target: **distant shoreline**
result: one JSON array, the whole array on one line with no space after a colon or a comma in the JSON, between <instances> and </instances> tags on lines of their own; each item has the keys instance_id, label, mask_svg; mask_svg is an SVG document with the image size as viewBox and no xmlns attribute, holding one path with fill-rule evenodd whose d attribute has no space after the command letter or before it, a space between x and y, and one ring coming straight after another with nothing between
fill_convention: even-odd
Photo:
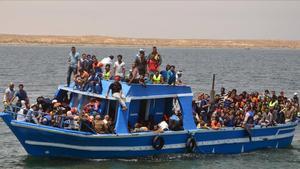
<instances>
[{"instance_id":1,"label":"distant shoreline","mask_svg":"<svg viewBox=\"0 0 300 169\"><path fill-rule=\"evenodd\" d=\"M198 39L161 39L139 38L114 37L102 36L66 36L44 35L20 35L0 34L0 44L5 45L45 45L49 46L54 45L60 45L64 46L66 45L99 46L105 46L110 47L114 46L121 47L159 46L160 47L197 48L243 48L247 49L256 48L281 48L300 49L300 40L295 41L289 40L220 40Z\"/></svg>"}]
</instances>

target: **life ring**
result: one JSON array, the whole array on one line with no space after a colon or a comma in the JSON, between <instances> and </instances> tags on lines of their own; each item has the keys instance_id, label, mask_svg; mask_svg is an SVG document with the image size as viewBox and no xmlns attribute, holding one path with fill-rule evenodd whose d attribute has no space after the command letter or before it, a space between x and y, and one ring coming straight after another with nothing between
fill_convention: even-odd
<instances>
[{"instance_id":1,"label":"life ring","mask_svg":"<svg viewBox=\"0 0 300 169\"><path fill-rule=\"evenodd\" d=\"M196 141L193 137L189 137L187 140L186 144L186 148L188 152L194 152L197 145Z\"/></svg>"},{"instance_id":2,"label":"life ring","mask_svg":"<svg viewBox=\"0 0 300 169\"><path fill-rule=\"evenodd\" d=\"M152 141L152 145L155 150L159 150L163 148L162 147L164 146L164 141L163 137L159 136L155 136Z\"/></svg>"}]
</instances>

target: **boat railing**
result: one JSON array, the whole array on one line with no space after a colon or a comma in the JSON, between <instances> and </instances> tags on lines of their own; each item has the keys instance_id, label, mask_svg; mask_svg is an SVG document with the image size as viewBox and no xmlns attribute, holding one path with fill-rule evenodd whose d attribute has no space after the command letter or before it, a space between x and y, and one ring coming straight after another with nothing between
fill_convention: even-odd
<instances>
[{"instance_id":1,"label":"boat railing","mask_svg":"<svg viewBox=\"0 0 300 169\"><path fill-rule=\"evenodd\" d=\"M29 121L26 121L26 117L28 113L35 114L41 113L38 111L33 111L29 109L28 109L13 105L8 105L10 106L6 106L4 110L4 113L10 114L12 116L13 120L18 120L18 116L20 116L25 120L21 120L19 121L24 121L29 123L33 123ZM57 120L56 119L57 124L51 127L63 128L66 129L70 129L64 127L64 123L65 121L70 119L70 117L63 115L53 115L55 116ZM91 127L85 123L80 122L80 119L79 121L79 125L78 130L79 132L82 126L83 125L89 129L93 134L97 134L97 132ZM32 118L32 121L35 123L33 124L44 125L38 121L34 115L33 115L29 118ZM27 113L25 114L19 113L21 109L26 110ZM45 125L48 126L50 125ZM73 128L72 130L74 130ZM89 131L88 133L90 133Z\"/></svg>"}]
</instances>

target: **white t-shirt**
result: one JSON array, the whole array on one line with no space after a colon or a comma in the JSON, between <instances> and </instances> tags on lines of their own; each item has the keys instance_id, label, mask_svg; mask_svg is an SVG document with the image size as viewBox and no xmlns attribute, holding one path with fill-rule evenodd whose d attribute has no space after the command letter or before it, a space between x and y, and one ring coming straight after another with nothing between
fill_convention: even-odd
<instances>
[{"instance_id":1,"label":"white t-shirt","mask_svg":"<svg viewBox=\"0 0 300 169\"><path fill-rule=\"evenodd\" d=\"M3 101L10 100L14 97L15 93L15 91L14 90L10 90L10 88L7 88L5 91ZM8 95L8 98L6 98L6 95Z\"/></svg>"},{"instance_id":2,"label":"white t-shirt","mask_svg":"<svg viewBox=\"0 0 300 169\"><path fill-rule=\"evenodd\" d=\"M120 65L118 61L117 60L114 64L114 68L116 69L115 73L115 77L116 75L122 77L123 78L124 77L123 70L124 68L125 70L125 64L123 61Z\"/></svg>"},{"instance_id":3,"label":"white t-shirt","mask_svg":"<svg viewBox=\"0 0 300 169\"><path fill-rule=\"evenodd\" d=\"M112 68L112 65L113 63L111 58L110 57L106 57L102 59L101 62L104 66L105 68L105 65L109 64Z\"/></svg>"},{"instance_id":4,"label":"white t-shirt","mask_svg":"<svg viewBox=\"0 0 300 169\"><path fill-rule=\"evenodd\" d=\"M24 109L23 108L21 109L17 112L17 121L25 121Z\"/></svg>"}]
</instances>

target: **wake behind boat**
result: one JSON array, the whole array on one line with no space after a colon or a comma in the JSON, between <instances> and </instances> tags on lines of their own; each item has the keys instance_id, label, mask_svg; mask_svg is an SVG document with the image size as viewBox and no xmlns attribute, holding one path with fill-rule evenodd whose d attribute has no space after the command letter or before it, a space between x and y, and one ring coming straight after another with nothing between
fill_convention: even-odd
<instances>
[{"instance_id":1,"label":"wake behind boat","mask_svg":"<svg viewBox=\"0 0 300 169\"><path fill-rule=\"evenodd\" d=\"M53 99L39 97L36 104L32 105L30 109L26 108L26 101L21 102L19 107L8 105L0 115L18 139L28 154L35 156L83 158L132 158L162 154L177 153L229 154L248 152L265 148L283 148L289 146L292 142L297 124L295 117L297 102L286 99L283 94L275 98L275 92L271 95L267 92L261 95L254 93L242 93L238 96L235 90L230 91L226 96L223 90L220 95L210 96L201 93L195 101L190 87L181 83L166 84L161 80L154 79L152 84L140 83L141 80L132 79L127 82L120 82L118 75L115 81L109 79L104 80L106 72L101 80L101 86L93 83L87 89L80 79L75 79L75 83L70 83L66 86L60 84Z\"/></svg>"}]
</instances>

